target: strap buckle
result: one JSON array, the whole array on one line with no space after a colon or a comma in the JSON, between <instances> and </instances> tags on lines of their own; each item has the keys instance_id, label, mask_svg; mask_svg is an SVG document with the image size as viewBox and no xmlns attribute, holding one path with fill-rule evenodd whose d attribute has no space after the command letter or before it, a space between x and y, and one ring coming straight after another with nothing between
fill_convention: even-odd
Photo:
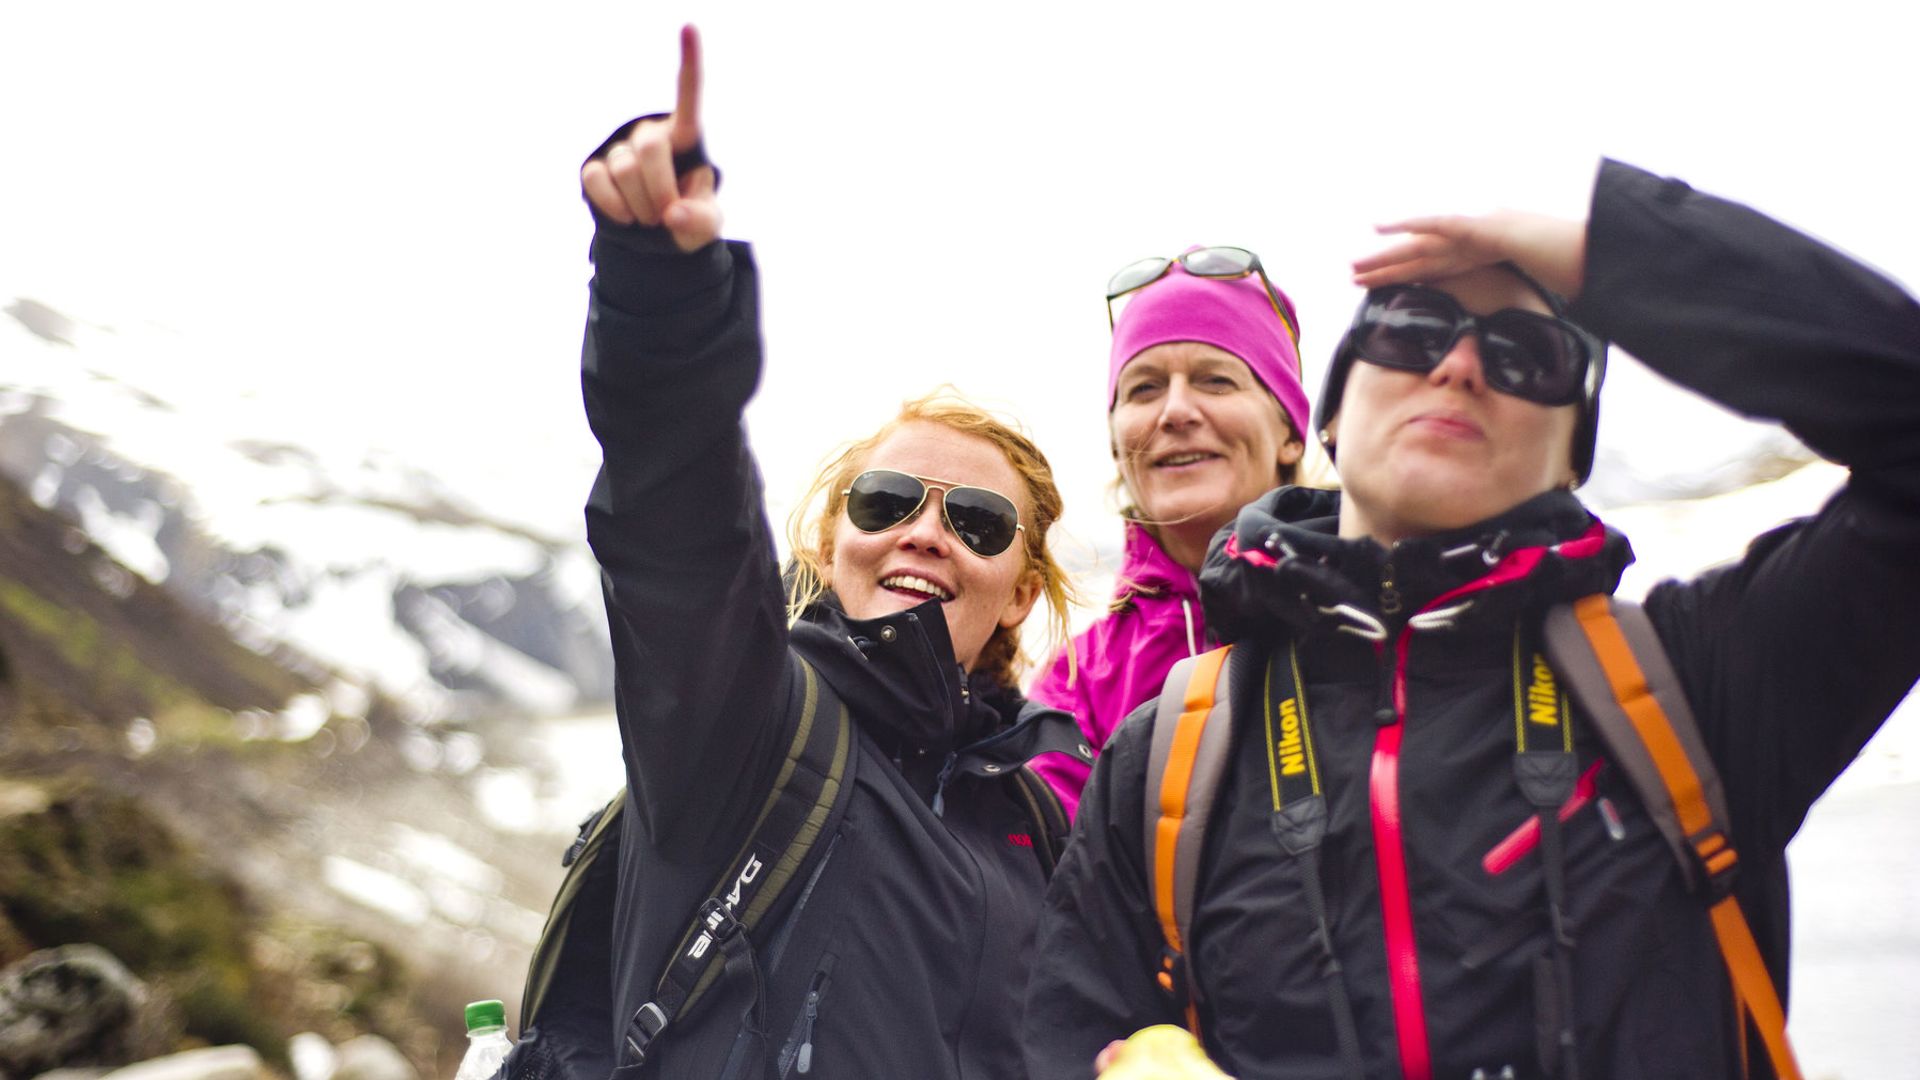
<instances>
[{"instance_id":1,"label":"strap buckle","mask_svg":"<svg viewBox=\"0 0 1920 1080\"><path fill-rule=\"evenodd\" d=\"M724 943L742 930L744 925L734 916L731 908L718 897L707 899L699 909L697 918L706 936L710 936L714 943Z\"/></svg>"},{"instance_id":2,"label":"strap buckle","mask_svg":"<svg viewBox=\"0 0 1920 1080\"><path fill-rule=\"evenodd\" d=\"M625 1044L634 1065L644 1064L649 1046L655 1037L670 1024L670 1019L664 1010L655 1002L648 1002L637 1010L627 1026Z\"/></svg>"},{"instance_id":3,"label":"strap buckle","mask_svg":"<svg viewBox=\"0 0 1920 1080\"><path fill-rule=\"evenodd\" d=\"M1738 866L1738 854L1723 830L1716 823L1687 838L1688 843L1696 858L1705 891L1716 903L1732 894Z\"/></svg>"},{"instance_id":4,"label":"strap buckle","mask_svg":"<svg viewBox=\"0 0 1920 1080\"><path fill-rule=\"evenodd\" d=\"M1156 982L1177 1008L1184 1009L1191 1003L1191 987L1184 954L1166 945L1161 952L1159 970L1156 974Z\"/></svg>"}]
</instances>

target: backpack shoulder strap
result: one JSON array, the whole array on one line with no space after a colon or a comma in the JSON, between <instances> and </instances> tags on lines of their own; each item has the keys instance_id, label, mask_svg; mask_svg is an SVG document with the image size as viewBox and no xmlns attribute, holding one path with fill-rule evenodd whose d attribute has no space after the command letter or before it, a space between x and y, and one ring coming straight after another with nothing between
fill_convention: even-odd
<instances>
[{"instance_id":1,"label":"backpack shoulder strap","mask_svg":"<svg viewBox=\"0 0 1920 1080\"><path fill-rule=\"evenodd\" d=\"M1643 608L1597 594L1549 610L1543 629L1549 658L1594 722L1616 763L1624 771L1676 857L1692 889L1715 887L1717 879L1729 877L1738 860L1732 849L1723 789L1677 675Z\"/></svg>"},{"instance_id":2,"label":"backpack shoulder strap","mask_svg":"<svg viewBox=\"0 0 1920 1080\"><path fill-rule=\"evenodd\" d=\"M1589 716L1673 852L1691 888L1705 896L1724 958L1733 979L1737 1010L1754 1022L1779 1078L1798 1080L1801 1075L1786 1036L1784 1012L1746 920L1731 891L1738 858L1732 842L1722 785L1670 660L1643 608L1597 594L1549 610L1544 631L1549 658Z\"/></svg>"},{"instance_id":3,"label":"backpack shoulder strap","mask_svg":"<svg viewBox=\"0 0 1920 1080\"><path fill-rule=\"evenodd\" d=\"M1014 775L1015 788L1032 824L1034 849L1041 862L1045 875L1050 878L1064 849L1064 842L1071 831L1071 822L1057 792L1030 764L1024 764Z\"/></svg>"},{"instance_id":4,"label":"backpack shoulder strap","mask_svg":"<svg viewBox=\"0 0 1920 1080\"><path fill-rule=\"evenodd\" d=\"M1231 645L1179 661L1169 673L1154 713L1144 800L1144 864L1152 877L1152 901L1167 943L1156 978L1163 989L1184 1002L1190 1025L1196 1027L1195 989L1185 952L1201 854L1217 791L1227 768L1233 728L1226 677Z\"/></svg>"},{"instance_id":5,"label":"backpack shoulder strap","mask_svg":"<svg viewBox=\"0 0 1920 1080\"><path fill-rule=\"evenodd\" d=\"M827 682L797 656L793 674L800 715L775 780L740 848L711 888L709 898L699 906L656 985L654 999L642 1006L624 1026L623 1047L628 1064L644 1063L648 1044L676 1019L695 1007L723 970L729 958L752 950L754 930L770 923L775 909L785 910L793 886L824 847L816 842L833 834L851 790L854 736L848 711Z\"/></svg>"}]
</instances>

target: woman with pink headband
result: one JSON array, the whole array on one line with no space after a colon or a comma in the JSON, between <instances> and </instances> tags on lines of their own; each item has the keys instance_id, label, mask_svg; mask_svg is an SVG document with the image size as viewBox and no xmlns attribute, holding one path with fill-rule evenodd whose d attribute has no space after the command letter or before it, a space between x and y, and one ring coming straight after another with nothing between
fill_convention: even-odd
<instances>
[{"instance_id":1,"label":"woman with pink headband","mask_svg":"<svg viewBox=\"0 0 1920 1080\"><path fill-rule=\"evenodd\" d=\"M1172 664L1209 648L1196 577L1211 539L1245 504L1278 485L1294 482L1310 411L1300 377L1297 326L1290 300L1271 284L1254 253L1234 247L1195 247L1177 257L1140 260L1116 273L1108 286L1108 302L1129 298L1114 324L1107 398L1111 447L1126 497L1125 555L1108 615L1073 640L1074 661L1063 651L1031 690L1033 700L1071 711L1095 753L1132 709L1157 695ZM1063 755L1048 755L1035 762L1072 812L1091 766Z\"/></svg>"}]
</instances>

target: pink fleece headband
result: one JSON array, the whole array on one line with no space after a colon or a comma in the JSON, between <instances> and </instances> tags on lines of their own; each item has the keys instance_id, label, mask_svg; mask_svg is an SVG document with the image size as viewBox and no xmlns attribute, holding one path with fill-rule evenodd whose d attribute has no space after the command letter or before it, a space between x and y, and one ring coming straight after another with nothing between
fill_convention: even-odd
<instances>
[{"instance_id":1,"label":"pink fleece headband","mask_svg":"<svg viewBox=\"0 0 1920 1080\"><path fill-rule=\"evenodd\" d=\"M1109 410L1114 403L1119 377L1126 364L1145 349L1170 342L1197 342L1217 347L1241 359L1280 404L1299 439L1306 439L1309 413L1307 397L1298 375L1298 350L1257 275L1229 279L1196 277L1176 263L1166 276L1135 293L1117 318L1112 341L1108 387Z\"/></svg>"}]
</instances>

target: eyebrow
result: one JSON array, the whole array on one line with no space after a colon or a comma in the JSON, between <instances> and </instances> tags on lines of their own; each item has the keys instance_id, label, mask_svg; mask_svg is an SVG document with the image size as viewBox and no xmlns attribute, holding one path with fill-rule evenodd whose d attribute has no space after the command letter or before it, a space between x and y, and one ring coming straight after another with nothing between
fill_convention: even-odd
<instances>
[{"instance_id":1,"label":"eyebrow","mask_svg":"<svg viewBox=\"0 0 1920 1080\"><path fill-rule=\"evenodd\" d=\"M1194 357L1189 366L1191 374L1208 374L1223 371L1233 374L1245 373L1251 378L1251 369L1243 360L1230 354L1205 353ZM1166 377L1168 373L1167 364L1150 360L1146 361L1130 361L1122 372L1119 383L1123 385L1141 378L1157 376Z\"/></svg>"}]
</instances>

